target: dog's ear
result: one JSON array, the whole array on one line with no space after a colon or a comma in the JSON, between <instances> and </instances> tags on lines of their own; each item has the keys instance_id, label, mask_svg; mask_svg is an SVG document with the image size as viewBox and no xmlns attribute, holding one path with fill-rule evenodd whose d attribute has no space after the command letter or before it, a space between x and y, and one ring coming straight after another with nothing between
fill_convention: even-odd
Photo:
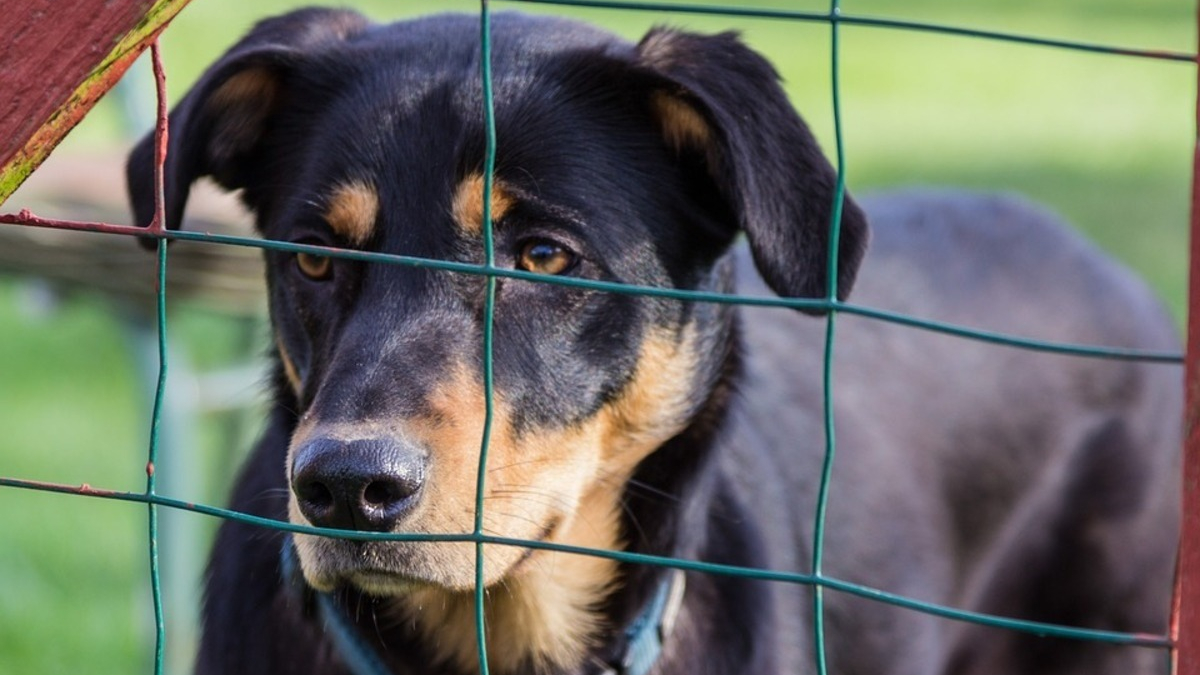
<instances>
[{"instance_id":1,"label":"dog's ear","mask_svg":"<svg viewBox=\"0 0 1200 675\"><path fill-rule=\"evenodd\" d=\"M770 63L742 43L736 34L699 35L657 28L646 35L636 47L640 65L666 78L667 86L653 92L651 104L668 142L678 151L703 158L709 175L747 236L758 269L773 290L784 297L825 298L830 225L836 191L836 173L822 153L810 131L791 106ZM868 234L866 216L847 194L842 207L837 290L840 300L849 292L865 250Z\"/></svg>"},{"instance_id":2,"label":"dog's ear","mask_svg":"<svg viewBox=\"0 0 1200 675\"><path fill-rule=\"evenodd\" d=\"M212 176L218 184L230 190L247 187L257 174L260 145L275 116L289 102L294 75L317 54L363 31L369 23L365 17L351 11L304 9L261 22L207 70L172 111L169 118L169 142L164 174L166 226L172 229L179 227L192 182L203 176ZM153 171L154 163L154 134L148 134L132 149L126 168L127 187L136 224L145 227L152 222L154 211Z\"/></svg>"}]
</instances>

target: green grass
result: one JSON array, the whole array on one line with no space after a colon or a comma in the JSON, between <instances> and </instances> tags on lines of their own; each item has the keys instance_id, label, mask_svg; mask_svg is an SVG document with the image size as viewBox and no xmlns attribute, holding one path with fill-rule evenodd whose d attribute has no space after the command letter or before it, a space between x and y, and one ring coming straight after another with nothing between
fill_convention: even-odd
<instances>
[{"instance_id":1,"label":"green grass","mask_svg":"<svg viewBox=\"0 0 1200 675\"><path fill-rule=\"evenodd\" d=\"M945 185L1022 193L1049 205L1148 278L1181 320L1185 311L1186 253L1195 67L939 35L847 26L842 29L842 83L847 176L855 193L911 185ZM153 635L146 582L145 509L133 505L0 488L0 673L148 673ZM20 285L0 280L0 475L131 490L143 488L149 405L142 383L134 373L130 339L111 304L86 294L73 296L48 317L24 312ZM1194 47L1194 7L1180 0L998 0L966 3L953 0L849 0L842 5L847 14L882 16L1129 46L1191 51ZM665 23L698 30L737 29L776 63L794 100L830 153L833 148L828 25L639 12L573 10L567 13L601 23L633 39L653 25ZM202 69L257 19L296 4L283 1L194 0L164 37L171 96L177 99ZM229 363L241 350L235 323L180 307L172 313L172 333L191 360L206 368ZM191 497L221 502L233 450L211 418L202 430L201 473L185 487ZM116 106L107 100L68 140L59 154L110 147L120 128ZM476 9L476 3L372 1L362 6L377 19L443 8ZM824 2L760 2L759 6L824 11ZM543 12L563 10L503 2L501 7ZM187 651L175 642L168 654Z\"/></svg>"},{"instance_id":2,"label":"green grass","mask_svg":"<svg viewBox=\"0 0 1200 675\"><path fill-rule=\"evenodd\" d=\"M134 603L147 571L141 525L145 512L114 504L0 489L0 624L0 673L45 673L78 671L82 664L97 674L127 672L144 658L145 610ZM79 299L67 310L45 321L31 321L16 312L17 298L11 282L0 286L0 325L6 326L0 349L0 475L137 490L144 479L142 451L145 407L138 399L126 354L107 308L93 300Z\"/></svg>"}]
</instances>

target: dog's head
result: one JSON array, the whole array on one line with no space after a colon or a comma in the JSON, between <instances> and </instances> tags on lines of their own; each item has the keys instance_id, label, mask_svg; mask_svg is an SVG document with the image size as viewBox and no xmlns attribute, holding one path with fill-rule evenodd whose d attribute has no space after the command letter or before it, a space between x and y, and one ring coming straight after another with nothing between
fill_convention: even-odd
<instances>
[{"instance_id":1,"label":"dog's head","mask_svg":"<svg viewBox=\"0 0 1200 675\"><path fill-rule=\"evenodd\" d=\"M493 20L493 72L498 146L490 205L497 266L543 274L681 289L724 289L719 261L743 231L762 275L777 293L795 297L823 297L836 176L805 125L792 110L770 65L731 34L707 36L655 29L636 46L577 23L501 14ZM266 238L473 263L484 262L484 134L478 18L444 16L379 27L348 11L306 10L263 22L208 70L173 112L166 178L168 226L178 226L191 182L206 175L241 194ZM284 391L299 415L286 462L293 522L386 532L463 533L472 531L485 404L482 341L487 282L481 276L269 250L270 307ZM685 428L708 397L728 335L729 312L718 307L500 278L494 296L494 420L482 497L484 532L504 537L615 546L621 492L640 461ZM464 590L476 580L473 544L359 543L300 535L299 558L306 577L318 589L346 583L383 595L421 584ZM843 209L837 292L848 292L866 240L865 218L848 198ZM135 149L128 168L133 205L140 225L152 218L150 139ZM490 547L483 576L489 584L521 573L528 549Z\"/></svg>"}]
</instances>

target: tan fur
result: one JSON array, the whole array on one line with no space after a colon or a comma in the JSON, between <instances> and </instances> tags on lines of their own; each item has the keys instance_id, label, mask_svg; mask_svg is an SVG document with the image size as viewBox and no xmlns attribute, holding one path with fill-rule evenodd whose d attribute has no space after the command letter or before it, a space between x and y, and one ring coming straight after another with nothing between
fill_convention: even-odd
<instances>
[{"instance_id":1,"label":"tan fur","mask_svg":"<svg viewBox=\"0 0 1200 675\"><path fill-rule=\"evenodd\" d=\"M325 213L325 219L333 230L352 245L360 246L366 243L373 234L379 210L379 201L378 194L374 187L362 181L356 180L339 185L330 195Z\"/></svg>"},{"instance_id":2,"label":"tan fur","mask_svg":"<svg viewBox=\"0 0 1200 675\"><path fill-rule=\"evenodd\" d=\"M607 432L602 441L605 465L610 472L631 474L636 465L658 446L681 431L695 404L692 377L697 371L694 334L688 328L679 340L667 335L652 335L644 341L634 378L620 397L613 401L601 414L608 416Z\"/></svg>"},{"instance_id":3,"label":"tan fur","mask_svg":"<svg viewBox=\"0 0 1200 675\"><path fill-rule=\"evenodd\" d=\"M481 233L483 214L483 193L484 183L483 176L478 173L472 173L457 186L452 201L451 209L454 220L463 231L476 236ZM516 201L500 180L494 180L491 193L491 218L493 222L500 219L511 209Z\"/></svg>"},{"instance_id":4,"label":"tan fur","mask_svg":"<svg viewBox=\"0 0 1200 675\"><path fill-rule=\"evenodd\" d=\"M502 393L497 392L484 496L484 533L492 535L609 550L622 548L619 514L623 488L639 462L686 425L695 360L690 332L681 338L663 332L645 338L636 373L622 395L584 423L564 428L515 434ZM510 546L484 545L485 614L489 644L489 666L496 673L515 673L524 665L567 668L577 665L601 628L595 609L616 586L616 562L601 558ZM427 419L372 421L333 426L303 419L293 439L293 448L315 433L345 439L392 435L416 440L430 450L432 460L421 504L402 526L406 533L470 533L473 528L476 481L485 397L478 377L462 366L428 402L437 415ZM405 559L393 582L373 580L368 592L393 596L396 615L420 629L440 661L468 670L478 668L474 612L475 544L469 543L394 543ZM339 549L320 537L295 536L304 575L316 589L330 588L339 580L322 575L322 569L338 566ZM294 522L305 523L292 498L289 511Z\"/></svg>"}]
</instances>

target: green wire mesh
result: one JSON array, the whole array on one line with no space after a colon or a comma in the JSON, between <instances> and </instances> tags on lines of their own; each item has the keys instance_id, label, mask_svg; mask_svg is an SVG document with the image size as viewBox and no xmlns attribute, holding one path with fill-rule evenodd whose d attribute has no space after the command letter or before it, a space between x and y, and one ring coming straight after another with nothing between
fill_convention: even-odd
<instances>
[{"instance_id":1,"label":"green wire mesh","mask_svg":"<svg viewBox=\"0 0 1200 675\"><path fill-rule=\"evenodd\" d=\"M483 266L436 260L203 233L165 231L162 227L162 154L165 143L160 139L156 170L157 214L149 232L134 227L40 219L24 211L15 217L0 214L0 222L153 237L158 239L156 292L159 368L148 454L146 491L124 492L0 477L0 487L22 488L140 503L148 508L148 544L155 619L154 673L163 673L165 634L158 557L158 507L167 507L284 531L358 540L473 542L476 553L475 615L480 671L488 675L484 604L483 568L486 546L514 546L607 558L621 562L811 586L813 590L813 631L815 667L821 675L827 673L824 610L826 589L940 617L1039 635L1167 650L1173 643L1165 636L1087 629L987 615L921 601L825 576L822 568L826 514L836 447L832 403L837 316L846 313L1008 347L1087 357L1179 364L1182 354L1052 342L921 319L837 300L837 245L846 181L840 90L839 41L841 25L930 32L1063 49L1171 61L1196 62L1195 54L1135 49L941 25L843 14L838 0L831 0L827 13L683 4L586 0L509 0L518 3L699 14L829 23L831 43L830 58L837 178L835 201L830 223L830 254L827 262L828 294L822 299L757 298L538 275L518 270L496 268L491 227L491 194L496 152L491 66L491 13L489 0L480 0L481 79L486 143L482 215L485 258ZM815 515L811 574L759 569L492 536L483 532L483 499L493 416L493 329L496 280L510 278L610 292L688 301L826 311L826 325L822 379L824 392L825 456ZM190 240L279 251L304 252L375 263L404 265L486 277L486 292L482 347L486 410L477 476L474 527L471 533L436 535L394 534L307 527L255 517L221 508L187 502L156 493L155 465L159 450L159 429L168 364L165 278L169 240ZM166 109L161 61L154 45L154 64L159 93L159 134L165 134Z\"/></svg>"}]
</instances>

